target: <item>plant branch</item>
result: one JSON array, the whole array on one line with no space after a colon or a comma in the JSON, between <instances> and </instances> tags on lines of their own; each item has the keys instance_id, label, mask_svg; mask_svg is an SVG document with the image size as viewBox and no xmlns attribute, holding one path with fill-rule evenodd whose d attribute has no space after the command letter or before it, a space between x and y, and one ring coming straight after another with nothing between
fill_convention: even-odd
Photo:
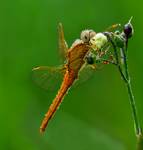
<instances>
[{"instance_id":1,"label":"plant branch","mask_svg":"<svg viewBox=\"0 0 143 150\"><path fill-rule=\"evenodd\" d=\"M114 43L114 41L112 39L111 35L108 33L104 33L107 37L108 39L111 43L113 47L114 51L114 53L116 61L117 66L122 78L124 81L125 82L127 82L127 80L124 74L123 74L121 66L120 66L118 54L116 46Z\"/></svg>"},{"instance_id":2,"label":"plant branch","mask_svg":"<svg viewBox=\"0 0 143 150\"><path fill-rule=\"evenodd\" d=\"M126 84L128 81L124 74L123 73L122 69L120 65L119 60L117 49L117 48L113 41L110 37L108 37L113 47L114 51L114 53L116 61L117 66L122 78Z\"/></svg>"},{"instance_id":3,"label":"plant branch","mask_svg":"<svg viewBox=\"0 0 143 150\"><path fill-rule=\"evenodd\" d=\"M137 150L143 150L143 135L142 134L138 136L137 139Z\"/></svg>"},{"instance_id":4,"label":"plant branch","mask_svg":"<svg viewBox=\"0 0 143 150\"><path fill-rule=\"evenodd\" d=\"M130 75L128 70L127 55L127 47L126 45L126 49L124 49L122 48L121 50L123 54L124 64L125 74L128 81L126 84L129 96L130 102L131 107L133 116L134 124L135 132L137 139L137 150L143 150L143 135L142 130L139 119L137 113L137 112L134 96L132 90L132 88L130 80Z\"/></svg>"},{"instance_id":5,"label":"plant branch","mask_svg":"<svg viewBox=\"0 0 143 150\"><path fill-rule=\"evenodd\" d=\"M131 106L133 115L134 124L136 136L140 136L138 135L142 134L140 123L138 118L136 106L134 96L132 90L131 82L130 81L130 77L128 69L127 56L124 49L123 48L121 49L124 57L123 56L124 62L124 64L125 74L128 81L126 84L129 96Z\"/></svg>"},{"instance_id":6,"label":"plant branch","mask_svg":"<svg viewBox=\"0 0 143 150\"><path fill-rule=\"evenodd\" d=\"M125 74L124 75L123 70L120 63L117 49L116 45L115 45L113 40L111 39L113 38L108 37L113 47L114 51L114 53L115 57L119 72L120 72L121 76L123 79L126 85L128 92L130 102L132 113L134 124L135 132L137 139L137 150L143 150L143 135L142 130L140 124L139 118L138 118L136 106L134 96L132 90L131 82L130 81L130 77L128 69L127 56L127 49L128 41L126 41L125 45L125 49L121 48L121 49L123 56L123 65Z\"/></svg>"}]
</instances>

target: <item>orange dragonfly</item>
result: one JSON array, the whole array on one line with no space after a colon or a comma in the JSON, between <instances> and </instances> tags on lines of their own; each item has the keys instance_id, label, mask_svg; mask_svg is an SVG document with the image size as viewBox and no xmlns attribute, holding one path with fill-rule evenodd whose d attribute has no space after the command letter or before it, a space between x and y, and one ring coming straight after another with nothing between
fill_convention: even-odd
<instances>
[{"instance_id":1,"label":"orange dragonfly","mask_svg":"<svg viewBox=\"0 0 143 150\"><path fill-rule=\"evenodd\" d=\"M41 124L40 129L40 133L44 132L48 124L48 123L55 113L57 109L61 103L65 95L70 88L74 83L75 81L78 82L81 81L77 80L80 78L81 74L85 74L85 72L92 72L90 71L96 68L96 67L93 60L91 56L92 54L92 49L96 49L96 51L106 44L107 40L105 35L101 34L96 37L97 34L92 30L85 30L81 32L81 34L80 39L76 40L69 49L65 40L63 28L61 22L58 27L59 35L59 47L61 56L66 60L66 62L63 66L55 67L42 66L34 68L33 69L33 75L35 82L45 89L53 89L55 85L56 84L54 83L59 84L60 79L56 76L61 73L60 80L61 78L63 80L56 96L49 108ZM90 64L89 66L85 67L86 64ZM100 57L101 53L97 56ZM83 78L81 80L87 80ZM56 78L58 79L54 81L53 79L57 79ZM101 55L105 55L105 53L104 53Z\"/></svg>"}]
</instances>

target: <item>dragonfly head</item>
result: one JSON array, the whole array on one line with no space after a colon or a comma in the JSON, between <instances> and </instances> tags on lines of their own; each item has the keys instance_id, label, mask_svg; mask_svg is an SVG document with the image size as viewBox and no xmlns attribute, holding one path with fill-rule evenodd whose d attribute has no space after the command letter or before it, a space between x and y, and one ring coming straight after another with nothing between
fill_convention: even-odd
<instances>
[{"instance_id":1,"label":"dragonfly head","mask_svg":"<svg viewBox=\"0 0 143 150\"><path fill-rule=\"evenodd\" d=\"M93 38L96 34L97 33L92 30L83 30L81 33L80 39L85 43L87 43L91 40L89 39Z\"/></svg>"}]
</instances>

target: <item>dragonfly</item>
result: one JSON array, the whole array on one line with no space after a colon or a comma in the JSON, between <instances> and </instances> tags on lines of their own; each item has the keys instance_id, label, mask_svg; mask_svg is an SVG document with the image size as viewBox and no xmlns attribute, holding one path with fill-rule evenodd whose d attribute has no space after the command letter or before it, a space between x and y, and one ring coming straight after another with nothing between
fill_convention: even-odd
<instances>
[{"instance_id":1,"label":"dragonfly","mask_svg":"<svg viewBox=\"0 0 143 150\"><path fill-rule=\"evenodd\" d=\"M82 82L89 76L85 77L85 74L92 74L94 70L96 70L97 66L96 64L101 62L104 64L114 63L112 56L108 51L110 47L107 37L107 36L102 33L97 33L93 30L92 29L88 30L84 30L81 32L80 39L75 40L75 41L69 49L65 39L63 27L61 23L60 22L58 26L59 40L59 48L60 54L62 57L65 63L61 66L55 67L41 66L33 68L33 75L34 81L42 87L42 88L50 90L54 88L56 84L60 84L61 79L63 81L62 82L57 94L49 108L41 124L40 128L40 132L43 133L45 130L49 122L54 115L68 91L73 85L74 84ZM60 80L58 76L60 75ZM105 49L104 51L101 49Z\"/></svg>"}]
</instances>

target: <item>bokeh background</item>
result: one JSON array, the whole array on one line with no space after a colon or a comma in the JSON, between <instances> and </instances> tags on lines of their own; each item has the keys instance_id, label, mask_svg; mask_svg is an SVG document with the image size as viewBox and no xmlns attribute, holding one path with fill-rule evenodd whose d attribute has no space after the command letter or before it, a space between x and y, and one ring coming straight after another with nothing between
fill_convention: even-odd
<instances>
[{"instance_id":1,"label":"bokeh background","mask_svg":"<svg viewBox=\"0 0 143 150\"><path fill-rule=\"evenodd\" d=\"M62 22L64 26L66 40L70 46L74 40L79 37L81 31L86 28L93 29L98 32L103 31L109 26L115 23L125 24L132 15L133 17L132 21L135 31L134 37L130 40L129 47L129 70L130 70L133 88L139 115L143 126L143 95L142 91L143 87L143 47L142 43L143 37L143 7L142 9L143 2L140 0L133 1L129 0L122 0L118 1L112 0L97 0L82 0L77 1L73 0L6 0L0 2L0 119L0 149L7 150L90 150L134 150L136 143L130 107L127 92L118 72L114 66L106 66L101 70L96 72L94 76L84 84L70 91L55 116L50 123L44 135L39 134L39 127L44 115L57 92L49 93L40 88L33 83L31 77L31 71L33 67L43 65L54 66L60 64L58 52L58 43L57 26L58 22Z\"/></svg>"}]
</instances>

